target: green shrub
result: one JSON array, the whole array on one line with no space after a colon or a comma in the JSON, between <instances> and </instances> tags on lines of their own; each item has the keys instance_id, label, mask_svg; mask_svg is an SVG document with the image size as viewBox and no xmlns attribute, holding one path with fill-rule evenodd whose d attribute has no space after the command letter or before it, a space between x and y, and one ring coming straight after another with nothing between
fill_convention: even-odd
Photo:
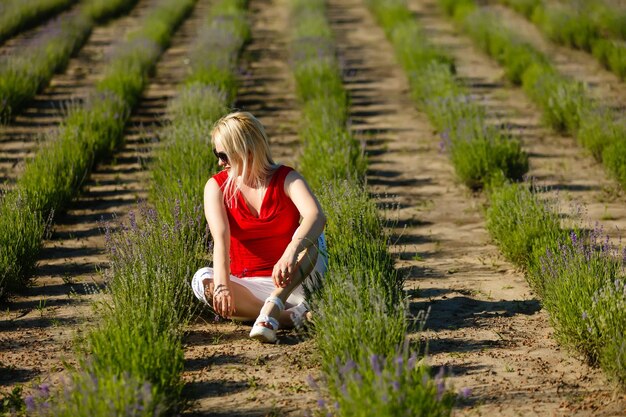
<instances>
[{"instance_id":1,"label":"green shrub","mask_svg":"<svg viewBox=\"0 0 626 417\"><path fill-rule=\"evenodd\" d=\"M21 53L4 57L0 64L0 121L6 121L21 111L40 89L46 85L55 72L62 70L67 64L71 55L83 45L90 33L93 23L88 17L80 14L63 18L59 23L60 28L57 33L53 33L42 43L35 43L31 46L27 46Z\"/></svg>"},{"instance_id":2,"label":"green shrub","mask_svg":"<svg viewBox=\"0 0 626 417\"><path fill-rule=\"evenodd\" d=\"M387 249L389 240L383 229L383 224L378 214L378 210L374 202L370 200L364 185L355 181L343 180L323 184L318 191L318 196L327 216L326 234L328 239L329 263L332 269L346 273L356 278L365 276L368 280L368 284L358 285L358 289L366 291L373 287L379 290L381 296L386 300L388 308L392 309L401 302L403 295L403 280L397 273L394 267L394 262Z\"/></svg>"},{"instance_id":3,"label":"green shrub","mask_svg":"<svg viewBox=\"0 0 626 417\"><path fill-rule=\"evenodd\" d=\"M617 122L612 112L605 108L597 108L581 114L580 125L576 136L579 142L586 148L590 150L593 156L598 162L602 162L605 149L614 143L621 141L626 135L626 124Z\"/></svg>"},{"instance_id":4,"label":"green shrub","mask_svg":"<svg viewBox=\"0 0 626 417\"><path fill-rule=\"evenodd\" d=\"M419 361L416 354L400 353L396 355L383 356L374 354L369 356L369 363L357 362L349 360L345 363L340 363L330 385L341 394L335 396L336 402L332 407L323 403L319 404L322 413L340 416L363 416L367 415L386 416L399 416L403 415L420 416L449 416L456 399L455 395L445 387L443 366L434 378L430 374L430 369Z\"/></svg>"},{"instance_id":5,"label":"green shrub","mask_svg":"<svg viewBox=\"0 0 626 417\"><path fill-rule=\"evenodd\" d=\"M598 59L600 63L620 77L622 80L626 80L626 43L623 41L609 40L603 39L599 39L593 44L592 49L593 55Z\"/></svg>"},{"instance_id":6,"label":"green shrub","mask_svg":"<svg viewBox=\"0 0 626 417\"><path fill-rule=\"evenodd\" d=\"M523 74L523 87L526 92L542 109L544 122L557 131L562 132L577 132L581 122L581 116L589 107L589 103L586 99L584 84L560 76L550 68L542 65L533 65Z\"/></svg>"},{"instance_id":7,"label":"green shrub","mask_svg":"<svg viewBox=\"0 0 626 417\"><path fill-rule=\"evenodd\" d=\"M96 92L90 95L83 107L72 107L57 135L44 146L27 165L13 192L24 196L30 210L34 212L41 212L43 217L64 209L78 191L81 184L89 174L94 162L108 155L123 141L123 129L132 107L137 101L148 76L171 33L193 6L193 0L170 2L162 1L146 17L141 27L130 36L133 40L118 47L105 73L105 77L98 83ZM16 253L30 253L30 255L14 261L19 264L4 267L13 274L31 271L36 254L29 252L34 246L30 244L37 236L21 237L11 245L28 244L31 249L16 248ZM6 227L37 233L38 225L20 225L0 223L0 227ZM159 39L162 44L155 46L154 39L140 37L145 32ZM24 221L40 221L31 217L22 217ZM8 236L10 232L0 231L0 235ZM19 281L25 282L26 277L15 278Z\"/></svg>"},{"instance_id":8,"label":"green shrub","mask_svg":"<svg viewBox=\"0 0 626 417\"><path fill-rule=\"evenodd\" d=\"M590 15L583 10L578 10L570 6L566 6L557 4L552 5L546 4L546 7L536 7L532 16L532 20L538 25L548 38L558 43L588 51L590 51L593 42L599 35L597 26L592 20Z\"/></svg>"},{"instance_id":9,"label":"green shrub","mask_svg":"<svg viewBox=\"0 0 626 417\"><path fill-rule=\"evenodd\" d=\"M32 0L28 2L24 2L19 0L6 0L0 4L0 43L22 30L40 23L46 19L71 6L77 0Z\"/></svg>"},{"instance_id":10,"label":"green shrub","mask_svg":"<svg viewBox=\"0 0 626 417\"><path fill-rule=\"evenodd\" d=\"M558 206L554 200L539 198L538 194L539 188L525 183L518 184L506 184L489 189L489 206L486 212L486 225L487 229L507 259L517 266L528 272L527 276L534 290L543 296L544 288L541 275L536 273L537 257L545 254L546 249L552 247L563 235L560 223Z\"/></svg>"},{"instance_id":11,"label":"green shrub","mask_svg":"<svg viewBox=\"0 0 626 417\"><path fill-rule=\"evenodd\" d=\"M605 147L602 156L603 163L611 175L624 187L626 187L626 143L624 140L625 136L622 135ZM622 124L622 131L618 133L624 132L624 127Z\"/></svg>"},{"instance_id":12,"label":"green shrub","mask_svg":"<svg viewBox=\"0 0 626 417\"><path fill-rule=\"evenodd\" d=\"M600 364L607 374L616 380L621 386L626 386L626 339L624 330L626 326L626 282L623 275L601 288L593 295L590 310L583 312L583 320L587 325L586 329L598 339L599 350L598 354Z\"/></svg>"},{"instance_id":13,"label":"green shrub","mask_svg":"<svg viewBox=\"0 0 626 417\"><path fill-rule=\"evenodd\" d=\"M33 210L25 200L25 196L17 193L4 196L0 195L0 249L0 301L11 293L14 293L25 288L34 270L46 231L46 220L39 211Z\"/></svg>"},{"instance_id":14,"label":"green shrub","mask_svg":"<svg viewBox=\"0 0 626 417\"><path fill-rule=\"evenodd\" d=\"M596 361L603 342L602 337L589 330L588 315L592 307L594 295L604 288L612 285L618 277L623 276L621 250L609 243L608 237L604 240L601 229L596 228L592 231L581 233L572 232L569 238L563 239L559 242L558 250L549 250L540 261L544 275L545 291L543 299L544 306L549 313L551 321L555 329L555 337L564 344L574 348L587 355L592 361Z\"/></svg>"},{"instance_id":15,"label":"green shrub","mask_svg":"<svg viewBox=\"0 0 626 417\"><path fill-rule=\"evenodd\" d=\"M64 384L60 395L51 395L50 386L46 383L40 384L34 393L25 397L25 410L28 415L39 416L74 417L81 416L105 416L148 417L161 416L165 414L166 408L155 396L154 387L147 382L138 381L126 373L120 375L109 373L96 375L86 371L73 374Z\"/></svg>"},{"instance_id":16,"label":"green shrub","mask_svg":"<svg viewBox=\"0 0 626 417\"><path fill-rule=\"evenodd\" d=\"M521 181L529 169L528 156L522 149L519 141L503 135L494 130L488 129L486 134L467 140L458 140L452 144L450 152L455 171L460 180L473 191L484 187L494 175L503 174L506 178L516 181Z\"/></svg>"}]
</instances>

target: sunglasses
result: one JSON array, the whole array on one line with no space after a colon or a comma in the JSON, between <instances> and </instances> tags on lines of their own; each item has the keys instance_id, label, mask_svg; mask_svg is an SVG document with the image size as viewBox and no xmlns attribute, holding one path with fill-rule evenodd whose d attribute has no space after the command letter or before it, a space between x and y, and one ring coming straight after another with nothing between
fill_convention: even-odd
<instances>
[{"instance_id":1,"label":"sunglasses","mask_svg":"<svg viewBox=\"0 0 626 417\"><path fill-rule=\"evenodd\" d=\"M213 147L213 152L216 157L224 163L227 164L229 163L227 154L224 152L219 152L214 148Z\"/></svg>"}]
</instances>

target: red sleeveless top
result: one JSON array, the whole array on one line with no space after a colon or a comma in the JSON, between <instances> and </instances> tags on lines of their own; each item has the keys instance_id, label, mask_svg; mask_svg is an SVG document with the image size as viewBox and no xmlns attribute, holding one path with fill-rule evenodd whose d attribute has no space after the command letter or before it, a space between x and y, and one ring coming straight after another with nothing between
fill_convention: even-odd
<instances>
[{"instance_id":1,"label":"red sleeveless top","mask_svg":"<svg viewBox=\"0 0 626 417\"><path fill-rule=\"evenodd\" d=\"M284 191L285 178L293 169L283 165L276 169L271 179L265 194L260 208L258 217L252 214L241 192L237 192L236 203L231 207L224 201L230 228L230 273L240 278L248 277L271 276L274 266L284 252L300 222L300 214L297 208ZM228 177L228 172L224 170L213 176L222 190Z\"/></svg>"}]
</instances>

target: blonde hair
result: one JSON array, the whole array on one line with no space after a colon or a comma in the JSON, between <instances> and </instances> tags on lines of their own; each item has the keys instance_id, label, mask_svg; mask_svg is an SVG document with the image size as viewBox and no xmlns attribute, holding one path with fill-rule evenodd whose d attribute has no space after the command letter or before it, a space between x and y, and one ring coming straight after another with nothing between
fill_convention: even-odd
<instances>
[{"instance_id":1,"label":"blonde hair","mask_svg":"<svg viewBox=\"0 0 626 417\"><path fill-rule=\"evenodd\" d=\"M218 141L222 146L227 156L230 167L228 178L224 186L225 201L230 205L236 202L235 196L241 187L236 181L237 176L241 175L243 182L249 186L260 187L264 186L266 180L271 174L275 164L271 156L268 139L262 124L250 112L234 112L223 117L216 122L211 132L211 138L214 146Z\"/></svg>"}]
</instances>

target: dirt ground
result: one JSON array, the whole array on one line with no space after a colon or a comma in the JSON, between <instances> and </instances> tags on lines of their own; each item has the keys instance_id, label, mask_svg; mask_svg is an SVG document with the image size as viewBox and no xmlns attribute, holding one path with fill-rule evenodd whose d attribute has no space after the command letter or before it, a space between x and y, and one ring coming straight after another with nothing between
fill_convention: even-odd
<instances>
[{"instance_id":1,"label":"dirt ground","mask_svg":"<svg viewBox=\"0 0 626 417\"><path fill-rule=\"evenodd\" d=\"M549 318L519 272L504 260L486 233L482 212L485 201L458 184L447 156L439 151L439 140L424 114L418 113L410 98L407 80L383 34L361 0L329 0L328 11L351 100L351 128L363 143L369 159L368 183L373 196L382 206L395 205L398 209L381 211L387 218L398 269L405 275L411 313L430 310L425 332L410 334L411 339L426 341L432 366L444 366L454 389L469 387L473 395L455 408L454 415L517 416L626 416L626 397L607 382L605 376L561 349L553 340ZM100 221L128 214L137 198L146 198L146 173L139 158L148 155L169 99L176 94L176 85L183 79L189 43L212 1L200 0L195 10L176 34L172 45L163 56L126 133L126 146L94 172L79 199L57 220L51 239L46 243L32 289L0 307L0 395L17 385L59 380L65 361L73 362L73 341L91 318L90 300L94 297L84 284L101 284L98 268L107 267ZM319 361L312 338L292 331L281 333L279 345L262 345L248 340L249 325L212 320L203 312L189 328L185 342L185 392L190 401L188 415L235 416L300 416L316 407L317 393L306 384L307 376L319 376ZM476 98L487 106L495 121L512 125L531 155L531 174L569 200L587 203L589 219L600 221L616 237L626 225L625 196L572 138L555 135L541 125L538 111L520 90L505 83L500 67L481 53L444 18L433 0L408 1L435 43L446 47L457 61L459 76ZM235 108L254 112L266 126L277 161L297 167L299 113L289 66L287 0L250 0L252 40L246 47L241 60L240 91ZM40 131L53 128L60 118L58 110L65 99L82 97L98 77L103 56L123 31L132 26L150 2L145 0L127 16L96 29L85 47L16 121L0 131L0 164L2 178L10 183L31 151ZM597 67L592 58L560 48L559 65L602 89L611 80L611 101L626 100L625 86ZM501 11L513 27L533 31L524 22ZM546 48L555 48L535 33L532 37Z\"/></svg>"}]
</instances>

